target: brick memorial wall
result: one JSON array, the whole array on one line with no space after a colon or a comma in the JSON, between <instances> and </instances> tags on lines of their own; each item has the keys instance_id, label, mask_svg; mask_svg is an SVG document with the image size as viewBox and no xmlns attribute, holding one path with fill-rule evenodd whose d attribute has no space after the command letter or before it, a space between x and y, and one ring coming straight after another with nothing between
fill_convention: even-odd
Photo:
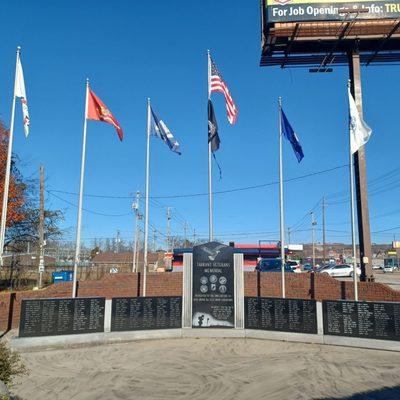
<instances>
[{"instance_id":1,"label":"brick memorial wall","mask_svg":"<svg viewBox=\"0 0 400 400\"><path fill-rule=\"evenodd\" d=\"M353 300L353 282L341 282L328 276L315 274L286 274L286 292L288 298L323 300ZM110 299L117 297L139 297L142 293L142 277L138 274L121 274L107 275L100 280L78 282L78 297L103 297ZM42 290L17 292L13 293L7 292L0 292L0 331L5 331L9 328L18 328L19 324L21 305L21 299L44 298L63 298L71 296L72 283L67 282L49 286ZM280 273L270 273L244 272L245 297L281 297L281 288ZM182 296L182 272L172 273L149 273L147 280L147 296ZM400 302L400 291L393 290L389 286L379 283L361 282L359 286L359 299L369 301L395 301Z\"/></svg>"}]
</instances>

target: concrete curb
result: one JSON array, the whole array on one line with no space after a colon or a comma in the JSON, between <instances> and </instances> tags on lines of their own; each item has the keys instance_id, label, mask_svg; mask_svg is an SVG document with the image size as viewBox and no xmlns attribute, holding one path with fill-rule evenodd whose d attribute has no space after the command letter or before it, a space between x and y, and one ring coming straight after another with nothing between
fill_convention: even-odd
<instances>
[{"instance_id":1,"label":"concrete curb","mask_svg":"<svg viewBox=\"0 0 400 400\"><path fill-rule=\"evenodd\" d=\"M23 352L80 347L93 346L105 344L124 343L141 340L147 340L187 338L240 338L305 343L332 345L380 350L393 351L400 352L400 342L380 340L321 335L259 330L237 329L191 329L186 328L182 329L149 330L139 331L109 332L100 333L67 335L26 338L12 338L11 343L12 348Z\"/></svg>"}]
</instances>

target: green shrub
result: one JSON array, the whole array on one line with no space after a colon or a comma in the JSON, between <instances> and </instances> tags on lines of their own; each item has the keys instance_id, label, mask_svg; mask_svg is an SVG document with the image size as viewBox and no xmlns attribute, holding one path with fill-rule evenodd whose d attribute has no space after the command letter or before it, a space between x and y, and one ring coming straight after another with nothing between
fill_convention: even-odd
<instances>
[{"instance_id":1,"label":"green shrub","mask_svg":"<svg viewBox=\"0 0 400 400\"><path fill-rule=\"evenodd\" d=\"M4 342L0 342L0 380L4 382L7 386L11 385L14 377L19 375L23 375L27 373L27 370L18 353L12 351L8 348Z\"/></svg>"}]
</instances>

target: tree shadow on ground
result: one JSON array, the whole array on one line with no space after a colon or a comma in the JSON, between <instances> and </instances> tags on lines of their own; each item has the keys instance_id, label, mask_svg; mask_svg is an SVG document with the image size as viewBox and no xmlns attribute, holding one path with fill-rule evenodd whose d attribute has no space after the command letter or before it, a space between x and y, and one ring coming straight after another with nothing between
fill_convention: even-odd
<instances>
[{"instance_id":1,"label":"tree shadow on ground","mask_svg":"<svg viewBox=\"0 0 400 400\"><path fill-rule=\"evenodd\" d=\"M363 392L354 394L349 396L339 397L321 397L313 399L315 400L400 400L400 386L396 386L392 387L387 387L370 391Z\"/></svg>"}]
</instances>

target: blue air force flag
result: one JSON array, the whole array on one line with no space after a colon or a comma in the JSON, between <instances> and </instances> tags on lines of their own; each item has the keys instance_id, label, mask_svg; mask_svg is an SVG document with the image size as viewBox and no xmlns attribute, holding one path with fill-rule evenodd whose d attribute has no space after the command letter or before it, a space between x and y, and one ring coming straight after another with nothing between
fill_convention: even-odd
<instances>
[{"instance_id":1,"label":"blue air force flag","mask_svg":"<svg viewBox=\"0 0 400 400\"><path fill-rule=\"evenodd\" d=\"M150 133L155 136L163 140L168 146L172 151L180 155L181 155L179 143L175 140L173 135L163 121L158 119L154 112L151 107L151 112Z\"/></svg>"},{"instance_id":2,"label":"blue air force flag","mask_svg":"<svg viewBox=\"0 0 400 400\"><path fill-rule=\"evenodd\" d=\"M350 146L352 154L356 153L359 149L367 143L372 133L372 129L368 126L360 115L356 106L356 104L352 95L348 87L349 107L349 118L350 140Z\"/></svg>"},{"instance_id":3,"label":"blue air force flag","mask_svg":"<svg viewBox=\"0 0 400 400\"><path fill-rule=\"evenodd\" d=\"M282 133L283 135L291 144L295 154L298 161L299 162L303 159L304 155L303 151L297 136L289 122L282 108L281 111L281 119Z\"/></svg>"}]
</instances>

